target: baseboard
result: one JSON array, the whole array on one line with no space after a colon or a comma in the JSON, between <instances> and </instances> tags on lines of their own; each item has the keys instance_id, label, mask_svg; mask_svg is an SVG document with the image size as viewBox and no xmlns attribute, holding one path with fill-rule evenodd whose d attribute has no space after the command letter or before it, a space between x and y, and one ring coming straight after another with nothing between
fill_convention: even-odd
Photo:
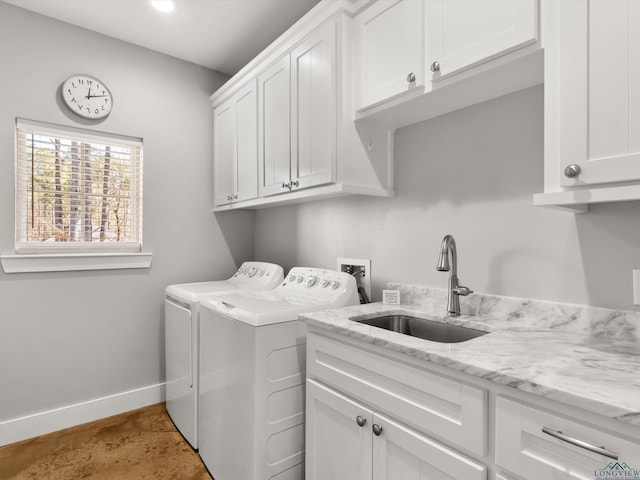
<instances>
[{"instance_id":1,"label":"baseboard","mask_svg":"<svg viewBox=\"0 0 640 480\"><path fill-rule=\"evenodd\" d=\"M115 415L165 401L165 384L161 383L88 401L26 416L0 422L0 446L2 446L85 423Z\"/></svg>"}]
</instances>

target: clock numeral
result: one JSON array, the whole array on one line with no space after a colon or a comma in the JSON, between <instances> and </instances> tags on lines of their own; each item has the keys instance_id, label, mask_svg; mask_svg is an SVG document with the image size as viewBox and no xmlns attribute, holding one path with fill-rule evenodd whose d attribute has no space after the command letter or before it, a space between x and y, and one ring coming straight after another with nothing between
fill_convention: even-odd
<instances>
[{"instance_id":1,"label":"clock numeral","mask_svg":"<svg viewBox=\"0 0 640 480\"><path fill-rule=\"evenodd\" d=\"M69 96L70 95L72 95L72 93L71 89L68 89Z\"/></svg>"},{"instance_id":2,"label":"clock numeral","mask_svg":"<svg viewBox=\"0 0 640 480\"><path fill-rule=\"evenodd\" d=\"M71 101L71 103L77 103L75 98L72 98Z\"/></svg>"},{"instance_id":3,"label":"clock numeral","mask_svg":"<svg viewBox=\"0 0 640 480\"><path fill-rule=\"evenodd\" d=\"M100 110L99 112L99 109L96 108L94 111L94 115L95 113L96 115L99 114Z\"/></svg>"},{"instance_id":4,"label":"clock numeral","mask_svg":"<svg viewBox=\"0 0 640 480\"><path fill-rule=\"evenodd\" d=\"M78 79L79 85L84 85L84 80L82 79Z\"/></svg>"},{"instance_id":5,"label":"clock numeral","mask_svg":"<svg viewBox=\"0 0 640 480\"><path fill-rule=\"evenodd\" d=\"M78 109L81 110L83 109L83 105L79 104L78 105Z\"/></svg>"}]
</instances>

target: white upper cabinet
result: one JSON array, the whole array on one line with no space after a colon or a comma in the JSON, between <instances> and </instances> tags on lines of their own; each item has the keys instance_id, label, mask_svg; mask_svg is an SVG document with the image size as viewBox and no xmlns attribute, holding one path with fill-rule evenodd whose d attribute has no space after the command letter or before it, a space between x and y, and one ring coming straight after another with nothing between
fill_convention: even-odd
<instances>
[{"instance_id":1,"label":"white upper cabinet","mask_svg":"<svg viewBox=\"0 0 640 480\"><path fill-rule=\"evenodd\" d=\"M265 196L286 193L335 181L337 108L336 83L336 32L334 23L328 23L303 42L288 55L275 64L258 77L260 103L259 108L259 139L260 195Z\"/></svg>"},{"instance_id":2,"label":"white upper cabinet","mask_svg":"<svg viewBox=\"0 0 640 480\"><path fill-rule=\"evenodd\" d=\"M394 127L400 127L542 82L541 60L529 54L539 53L539 0L377 0L356 17L357 37L355 48L359 63L356 89L358 93L357 118L380 120ZM432 94L439 89L449 93ZM445 88L457 82L456 88Z\"/></svg>"},{"instance_id":3,"label":"white upper cabinet","mask_svg":"<svg viewBox=\"0 0 640 480\"><path fill-rule=\"evenodd\" d=\"M323 0L306 15L211 96L215 118L214 137L215 211L241 208L256 209L347 195L393 196L392 151L392 135L389 129L376 125L355 124L354 59L352 48L354 41L354 17L363 7L363 3L350 0ZM255 142L253 124L246 129L240 125L248 115L248 110L242 110L231 101L247 83L254 84L257 114ZM246 151L239 158L247 158L254 142L256 146L257 179L253 172L245 178L240 172L241 165L233 160L246 145ZM243 184L257 185L257 195L242 196Z\"/></svg>"},{"instance_id":4,"label":"white upper cabinet","mask_svg":"<svg viewBox=\"0 0 640 480\"><path fill-rule=\"evenodd\" d=\"M332 22L325 25L313 35L291 52L291 71L292 75L291 96L291 190L312 187L336 181L337 84L336 65L336 25Z\"/></svg>"},{"instance_id":5,"label":"white upper cabinet","mask_svg":"<svg viewBox=\"0 0 640 480\"><path fill-rule=\"evenodd\" d=\"M290 180L290 71L290 59L287 55L269 68L258 77L259 104L259 117L258 155L260 180L259 189L260 196L265 196L282 193L288 190L284 187Z\"/></svg>"},{"instance_id":6,"label":"white upper cabinet","mask_svg":"<svg viewBox=\"0 0 640 480\"><path fill-rule=\"evenodd\" d=\"M538 0L426 0L426 22L427 66L429 78L435 80L474 65L491 59L537 41L538 35Z\"/></svg>"},{"instance_id":7,"label":"white upper cabinet","mask_svg":"<svg viewBox=\"0 0 640 480\"><path fill-rule=\"evenodd\" d=\"M563 25L570 22L564 18L569 17L573 27L559 32L564 37L560 39L559 47L563 49L560 54L566 61L558 63L558 74L563 81L559 85L559 128L568 133L560 137L560 155L562 162L560 176L562 186L624 181L640 179L640 2L633 0L592 0L579 2L569 2L562 14ZM581 173L573 177L564 174L564 168L571 164L580 165ZM562 52L567 52L571 45L571 61Z\"/></svg>"},{"instance_id":8,"label":"white upper cabinet","mask_svg":"<svg viewBox=\"0 0 640 480\"><path fill-rule=\"evenodd\" d=\"M540 205L578 205L598 202L640 199L640 113L640 3L636 0L582 0L567 2L548 1L544 3L543 17L545 57L545 193L534 196L534 203ZM617 182L636 182L635 184L613 185Z\"/></svg>"},{"instance_id":9,"label":"white upper cabinet","mask_svg":"<svg viewBox=\"0 0 640 480\"><path fill-rule=\"evenodd\" d=\"M356 18L356 34L359 68L357 109L361 109L385 100L411 91L418 87L424 87L424 2L420 0L379 0Z\"/></svg>"},{"instance_id":10,"label":"white upper cabinet","mask_svg":"<svg viewBox=\"0 0 640 480\"><path fill-rule=\"evenodd\" d=\"M215 205L219 206L235 202L256 198L257 194L258 165L257 160L257 101L255 80L237 92L233 97L214 109L214 179Z\"/></svg>"}]
</instances>

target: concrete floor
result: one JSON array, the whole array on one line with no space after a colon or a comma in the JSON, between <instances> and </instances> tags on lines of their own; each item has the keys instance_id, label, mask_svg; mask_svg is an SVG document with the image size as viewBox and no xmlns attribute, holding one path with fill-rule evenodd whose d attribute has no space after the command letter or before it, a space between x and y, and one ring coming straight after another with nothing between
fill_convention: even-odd
<instances>
[{"instance_id":1,"label":"concrete floor","mask_svg":"<svg viewBox=\"0 0 640 480\"><path fill-rule=\"evenodd\" d=\"M199 457L176 429L166 412L164 404L159 404L12 444L0 448L0 480L78 480L82 479L103 480L212 480Z\"/></svg>"}]
</instances>

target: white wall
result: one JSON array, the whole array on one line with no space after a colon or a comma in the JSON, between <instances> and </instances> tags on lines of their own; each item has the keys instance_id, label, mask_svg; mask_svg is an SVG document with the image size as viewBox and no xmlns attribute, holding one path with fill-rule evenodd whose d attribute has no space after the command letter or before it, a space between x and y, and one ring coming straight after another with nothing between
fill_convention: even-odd
<instances>
[{"instance_id":1,"label":"white wall","mask_svg":"<svg viewBox=\"0 0 640 480\"><path fill-rule=\"evenodd\" d=\"M395 197L391 199L354 197L258 211L256 215L255 258L280 262L286 268L296 265L336 268L336 257L371 258L374 300L379 300L386 282L392 281L446 288L447 274L435 271L441 238L448 233L454 234L458 245L459 275L461 282L478 292L634 310L632 300L631 269L640 267L640 211L638 202L592 206L589 213L575 216L564 211L532 206L531 194L543 191L543 87L536 87L398 130L395 135Z\"/></svg>"},{"instance_id":2,"label":"white wall","mask_svg":"<svg viewBox=\"0 0 640 480\"><path fill-rule=\"evenodd\" d=\"M253 252L253 214L244 212L215 216L212 212L212 110L207 97L227 79L222 74L50 19L0 2L0 241L0 253L13 253L14 218L14 123L16 116L59 124L82 126L78 118L66 112L56 96L59 85L73 73L89 73L108 84L114 96L114 111L104 122L87 126L93 129L144 138L144 251L154 253L150 270L130 270L35 274L0 274L0 421L157 384L164 382L163 291L168 284L228 277L240 262L251 259Z\"/></svg>"}]
</instances>

